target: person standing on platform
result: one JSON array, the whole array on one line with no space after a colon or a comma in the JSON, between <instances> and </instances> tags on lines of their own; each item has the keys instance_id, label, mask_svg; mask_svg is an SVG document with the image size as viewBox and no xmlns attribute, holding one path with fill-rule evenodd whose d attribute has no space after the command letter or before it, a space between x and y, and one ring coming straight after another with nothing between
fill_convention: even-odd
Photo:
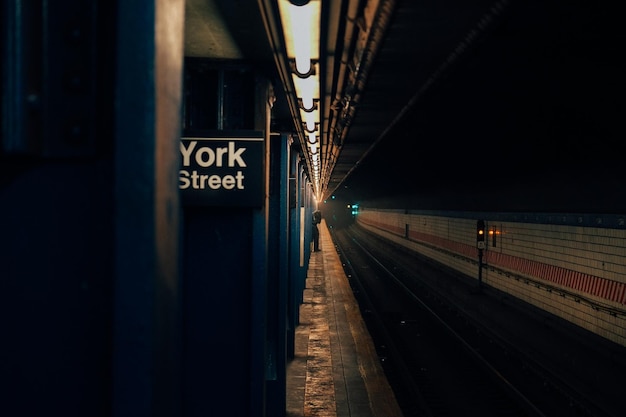
<instances>
[{"instance_id":1,"label":"person standing on platform","mask_svg":"<svg viewBox=\"0 0 626 417\"><path fill-rule=\"evenodd\" d=\"M316 210L313 212L312 219L312 223L313 245L313 251L316 252L320 251L319 244L319 230L318 225L321 221L322 217L321 212L322 211Z\"/></svg>"}]
</instances>

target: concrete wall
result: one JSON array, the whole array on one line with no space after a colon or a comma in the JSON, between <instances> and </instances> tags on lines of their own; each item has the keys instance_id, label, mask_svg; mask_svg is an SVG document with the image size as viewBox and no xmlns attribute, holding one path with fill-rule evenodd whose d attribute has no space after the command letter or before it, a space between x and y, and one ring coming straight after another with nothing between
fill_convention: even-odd
<instances>
[{"instance_id":1,"label":"concrete wall","mask_svg":"<svg viewBox=\"0 0 626 417\"><path fill-rule=\"evenodd\" d=\"M486 213L440 213L393 210L362 209L357 216L358 224L375 233L418 252L463 274L478 279L478 250L476 246L476 223L480 218L486 222L488 232L483 260L482 283L503 291L619 344L626 346L626 229L623 216L605 215L601 216L585 215L533 214L529 215Z\"/></svg>"}]
</instances>

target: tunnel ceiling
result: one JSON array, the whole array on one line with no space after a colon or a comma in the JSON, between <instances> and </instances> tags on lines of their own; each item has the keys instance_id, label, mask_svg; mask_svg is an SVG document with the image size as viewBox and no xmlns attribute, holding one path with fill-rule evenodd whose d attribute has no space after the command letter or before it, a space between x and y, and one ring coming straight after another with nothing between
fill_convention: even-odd
<instances>
[{"instance_id":1,"label":"tunnel ceiling","mask_svg":"<svg viewBox=\"0 0 626 417\"><path fill-rule=\"evenodd\" d=\"M623 120L626 115L623 48L626 33L612 2L526 0L522 1L452 0L432 1L392 0L393 10L369 72L327 187L327 193L352 202L392 206L402 204L413 208L457 210L562 210L625 211L624 194L623 142L626 137ZM186 53L204 57L243 59L254 62L280 84L271 46L259 11L267 1L187 0ZM293 124L279 86L273 126L289 131Z\"/></svg>"}]
</instances>

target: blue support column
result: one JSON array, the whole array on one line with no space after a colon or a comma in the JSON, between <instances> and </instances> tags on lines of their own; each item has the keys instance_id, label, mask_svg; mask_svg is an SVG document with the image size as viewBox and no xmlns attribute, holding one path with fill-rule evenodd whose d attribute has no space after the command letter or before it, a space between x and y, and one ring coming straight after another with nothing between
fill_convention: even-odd
<instances>
[{"instance_id":1,"label":"blue support column","mask_svg":"<svg viewBox=\"0 0 626 417\"><path fill-rule=\"evenodd\" d=\"M304 199L305 203L304 208L304 225L306 233L305 234L305 258L307 261L307 270L308 268L308 262L309 262L312 250L312 242L313 238L312 227L313 226L312 219L312 214L314 210L315 206L315 199L311 182L303 174L304 194L305 195Z\"/></svg>"},{"instance_id":2,"label":"blue support column","mask_svg":"<svg viewBox=\"0 0 626 417\"><path fill-rule=\"evenodd\" d=\"M250 238L255 235L259 222L255 218L252 208L213 208L191 207L185 209L184 215L183 292L184 301L183 368L183 401L186 417L213 415L251 415L250 392L251 380L252 310L258 307L253 304L253 294L258 291L258 279L253 272L253 244Z\"/></svg>"},{"instance_id":3,"label":"blue support column","mask_svg":"<svg viewBox=\"0 0 626 417\"><path fill-rule=\"evenodd\" d=\"M300 259L301 232L300 221L300 207L299 166L299 154L292 151L289 161L288 205L289 217L288 269L287 310L287 358L293 358L295 349L295 329L298 323L299 303L297 294L298 282L300 278L302 267Z\"/></svg>"},{"instance_id":4,"label":"blue support column","mask_svg":"<svg viewBox=\"0 0 626 417\"><path fill-rule=\"evenodd\" d=\"M253 218L251 286L250 311L249 327L245 328L250 333L250 339L248 343L249 368L248 372L250 384L249 391L250 410L247 415L254 417L264 417L266 405L266 382L268 346L268 307L269 274L270 260L268 256L268 210L267 206L262 209L254 211Z\"/></svg>"},{"instance_id":5,"label":"blue support column","mask_svg":"<svg viewBox=\"0 0 626 417\"><path fill-rule=\"evenodd\" d=\"M298 182L299 202L298 213L297 213L299 225L299 245L298 249L299 263L300 268L296 277L296 286L295 289L298 308L303 301L303 291L305 286L306 276L309 260L307 248L310 232L306 226L306 182L302 163L299 167L299 178ZM298 319L296 324L299 324L299 310L298 313Z\"/></svg>"},{"instance_id":6,"label":"blue support column","mask_svg":"<svg viewBox=\"0 0 626 417\"><path fill-rule=\"evenodd\" d=\"M289 266L287 321L287 358L293 358L294 354L295 329L299 323L299 308L303 301L303 293L305 288L311 250L312 236L312 224L311 217L315 202L313 190L304 170L304 163L294 154L291 159L289 180L290 194L295 195L290 200L290 222Z\"/></svg>"},{"instance_id":7,"label":"blue support column","mask_svg":"<svg viewBox=\"0 0 626 417\"><path fill-rule=\"evenodd\" d=\"M181 325L180 321L179 202L177 174L179 169L178 144L181 123L180 118L184 24L183 19L184 3L179 0L170 2L160 1L123 2L118 5L118 57L116 102L115 163L115 289L114 297L112 417L181 416L181 391L179 382ZM155 36L155 32L166 25L168 30Z\"/></svg>"},{"instance_id":8,"label":"blue support column","mask_svg":"<svg viewBox=\"0 0 626 417\"><path fill-rule=\"evenodd\" d=\"M289 254L288 246L289 242L288 189L289 154L288 137L283 135L271 135L270 140L270 170L269 213L268 261L267 312L268 316L266 366L267 392L267 416L280 417L285 415L287 342L287 290L288 282Z\"/></svg>"},{"instance_id":9,"label":"blue support column","mask_svg":"<svg viewBox=\"0 0 626 417\"><path fill-rule=\"evenodd\" d=\"M183 252L184 322L183 408L185 417L228 416L266 417L268 359L268 314L274 307L268 303L270 268L272 264L269 254L269 185L270 160L268 91L269 82L261 76L254 76L255 90L249 91L251 78L240 79L242 72L231 73L218 66L214 71L233 82L238 80L245 94L236 94L240 89L226 89L220 86L207 99L223 100L238 109L254 110L254 122L247 126L253 132L263 132L263 147L259 151L252 142L242 145L246 153L238 154L243 158L253 158L240 167L249 187L240 188L246 195L202 194L202 200L184 200L184 248ZM197 137L218 135L221 129L214 131L183 131ZM237 132L228 131L227 137L235 138ZM245 171L253 166L260 167L260 171ZM232 94L226 101L221 93ZM200 188L195 190L202 193L212 193Z\"/></svg>"}]
</instances>

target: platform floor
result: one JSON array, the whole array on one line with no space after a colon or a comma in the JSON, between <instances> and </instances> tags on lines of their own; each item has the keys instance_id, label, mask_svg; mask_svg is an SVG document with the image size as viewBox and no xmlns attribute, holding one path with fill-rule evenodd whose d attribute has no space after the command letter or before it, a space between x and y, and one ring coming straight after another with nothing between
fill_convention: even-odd
<instances>
[{"instance_id":1,"label":"platform floor","mask_svg":"<svg viewBox=\"0 0 626 417\"><path fill-rule=\"evenodd\" d=\"M287 417L402 417L402 412L384 373L373 343L362 317L325 222L320 223L320 252L312 252L300 312L300 321L295 333L295 354L287 368Z\"/></svg>"}]
</instances>

